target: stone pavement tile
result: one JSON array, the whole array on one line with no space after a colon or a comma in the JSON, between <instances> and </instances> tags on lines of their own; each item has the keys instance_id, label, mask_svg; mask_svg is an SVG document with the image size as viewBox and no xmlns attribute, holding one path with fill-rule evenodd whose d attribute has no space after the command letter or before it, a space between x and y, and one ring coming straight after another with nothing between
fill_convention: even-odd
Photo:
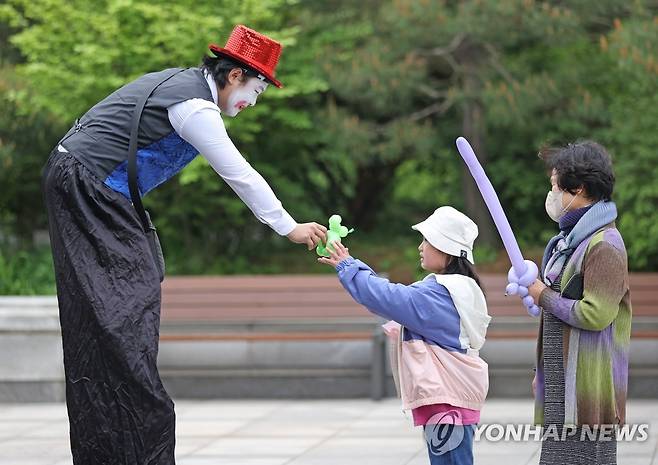
<instances>
[{"instance_id":1,"label":"stone pavement tile","mask_svg":"<svg viewBox=\"0 0 658 465\"><path fill-rule=\"evenodd\" d=\"M635 418L638 418L646 420L654 420L658 419L658 402L653 399L631 399L627 401L627 420L636 421Z\"/></svg>"},{"instance_id":2,"label":"stone pavement tile","mask_svg":"<svg viewBox=\"0 0 658 465\"><path fill-rule=\"evenodd\" d=\"M230 457L211 456L209 457L185 457L177 460L176 465L286 465L290 462L288 458L280 458L275 457L269 458L252 458Z\"/></svg>"},{"instance_id":3,"label":"stone pavement tile","mask_svg":"<svg viewBox=\"0 0 658 465\"><path fill-rule=\"evenodd\" d=\"M390 402L394 399L387 398L380 401L372 401L368 399L358 398L348 398L344 399L306 399L298 401L286 401L289 403L302 405L303 404L319 407L325 407L329 409L340 407L341 408L363 411L364 410L371 410L373 405L378 405Z\"/></svg>"},{"instance_id":4,"label":"stone pavement tile","mask_svg":"<svg viewBox=\"0 0 658 465\"><path fill-rule=\"evenodd\" d=\"M524 465L539 465L540 453L539 449L536 454L527 461Z\"/></svg>"},{"instance_id":5,"label":"stone pavement tile","mask_svg":"<svg viewBox=\"0 0 658 465\"><path fill-rule=\"evenodd\" d=\"M411 418L411 413L402 411L401 401L398 399L391 399L390 398L377 401L369 401L365 403L367 409L366 418L396 418L400 417L405 418Z\"/></svg>"},{"instance_id":6,"label":"stone pavement tile","mask_svg":"<svg viewBox=\"0 0 658 465\"><path fill-rule=\"evenodd\" d=\"M244 420L228 420L224 421L214 420L203 420L187 418L186 416L177 415L176 434L176 438L191 437L218 437L227 435L245 426L249 422Z\"/></svg>"},{"instance_id":7,"label":"stone pavement tile","mask_svg":"<svg viewBox=\"0 0 658 465\"><path fill-rule=\"evenodd\" d=\"M516 455L524 455L528 457L532 456L536 451L540 449L541 445L539 441L535 442L531 441L521 441L517 442L509 441L487 441L482 439L474 441L474 452L477 454L504 456L509 454Z\"/></svg>"},{"instance_id":8,"label":"stone pavement tile","mask_svg":"<svg viewBox=\"0 0 658 465\"><path fill-rule=\"evenodd\" d=\"M242 400L230 401L225 400L219 401L214 400L200 401L185 400L176 402L175 409L177 418L224 421L229 420L244 420L258 418L264 416L288 403L290 401L274 401L258 400L246 401Z\"/></svg>"},{"instance_id":9,"label":"stone pavement tile","mask_svg":"<svg viewBox=\"0 0 658 465\"><path fill-rule=\"evenodd\" d=\"M19 420L42 420L46 421L64 419L68 419L65 403L13 403L11 404L0 404L0 421Z\"/></svg>"},{"instance_id":10,"label":"stone pavement tile","mask_svg":"<svg viewBox=\"0 0 658 465\"><path fill-rule=\"evenodd\" d=\"M45 421L24 421L9 420L5 421L0 421L0 443L7 439L16 438L22 435L41 428L49 423Z\"/></svg>"},{"instance_id":11,"label":"stone pavement tile","mask_svg":"<svg viewBox=\"0 0 658 465\"><path fill-rule=\"evenodd\" d=\"M412 451L425 446L425 441L423 435L419 435L381 438L341 437L333 437L328 439L319 446L325 448L330 448L338 455L344 455L354 451L358 451L360 447L364 448L392 450L410 450Z\"/></svg>"},{"instance_id":12,"label":"stone pavement tile","mask_svg":"<svg viewBox=\"0 0 658 465\"><path fill-rule=\"evenodd\" d=\"M400 465L429 465L429 457L427 449L422 449L415 454L411 459L406 462L401 462Z\"/></svg>"},{"instance_id":13,"label":"stone pavement tile","mask_svg":"<svg viewBox=\"0 0 658 465\"><path fill-rule=\"evenodd\" d=\"M403 464L410 460L421 450L425 447L422 438L345 438L333 437L308 450L292 461L291 465L332 463L341 465L378 463L389 464Z\"/></svg>"},{"instance_id":14,"label":"stone pavement tile","mask_svg":"<svg viewBox=\"0 0 658 465\"><path fill-rule=\"evenodd\" d=\"M4 458L0 456L0 465L53 465L52 458L44 457L46 458L14 458L10 459Z\"/></svg>"},{"instance_id":15,"label":"stone pavement tile","mask_svg":"<svg viewBox=\"0 0 658 465\"><path fill-rule=\"evenodd\" d=\"M367 411L369 416L375 416L379 417L384 416L397 416L404 415L404 411L402 408L402 404L400 398L387 398L375 401L366 399L362 399L362 407ZM406 414L410 416L410 413Z\"/></svg>"},{"instance_id":16,"label":"stone pavement tile","mask_svg":"<svg viewBox=\"0 0 658 465\"><path fill-rule=\"evenodd\" d=\"M642 455L638 456L639 455L630 455L622 456L618 454L618 465L651 465L657 462L651 462L651 457Z\"/></svg>"},{"instance_id":17,"label":"stone pavement tile","mask_svg":"<svg viewBox=\"0 0 658 465\"><path fill-rule=\"evenodd\" d=\"M536 459L523 456L509 455L504 458L504 465L537 465L539 460L538 457ZM499 456L476 455L474 461L475 464L480 465L501 465L501 457Z\"/></svg>"},{"instance_id":18,"label":"stone pavement tile","mask_svg":"<svg viewBox=\"0 0 658 465\"><path fill-rule=\"evenodd\" d=\"M349 456L338 459L332 456L312 455L298 457L285 465L405 465L409 460L411 456L401 453L394 453L384 454L380 453L361 453L357 455ZM425 465L429 464L428 460Z\"/></svg>"},{"instance_id":19,"label":"stone pavement tile","mask_svg":"<svg viewBox=\"0 0 658 465\"><path fill-rule=\"evenodd\" d=\"M645 441L618 441L617 448L619 456L645 455L643 456L651 457L656 449L657 443L656 436L652 436Z\"/></svg>"},{"instance_id":20,"label":"stone pavement tile","mask_svg":"<svg viewBox=\"0 0 658 465\"><path fill-rule=\"evenodd\" d=\"M336 434L339 430L345 426L345 422L325 422L320 418L317 423L313 423L294 421L278 421L258 420L244 425L239 429L231 433L229 437L250 438L260 438L267 437L271 438L302 437L309 437L324 438Z\"/></svg>"},{"instance_id":21,"label":"stone pavement tile","mask_svg":"<svg viewBox=\"0 0 658 465\"><path fill-rule=\"evenodd\" d=\"M41 424L39 427L28 430L21 434L21 437L28 438L53 438L57 439L64 438L68 441L69 435L69 426L68 422L57 420Z\"/></svg>"},{"instance_id":22,"label":"stone pavement tile","mask_svg":"<svg viewBox=\"0 0 658 465\"><path fill-rule=\"evenodd\" d=\"M190 455L192 455L197 451L208 445L218 439L214 437L178 437L177 435L176 442L175 453L177 459Z\"/></svg>"},{"instance_id":23,"label":"stone pavement tile","mask_svg":"<svg viewBox=\"0 0 658 465\"><path fill-rule=\"evenodd\" d=\"M532 399L493 399L485 401L484 407L481 411L481 419L480 423L509 423L518 424L531 423L533 420L534 405Z\"/></svg>"},{"instance_id":24,"label":"stone pavement tile","mask_svg":"<svg viewBox=\"0 0 658 465\"><path fill-rule=\"evenodd\" d=\"M0 464L2 460L9 461L28 458L36 460L40 460L51 457L66 457L70 452L70 448L68 440L44 438L35 439L25 438L5 440L0 445ZM51 463L55 460L51 458Z\"/></svg>"},{"instance_id":25,"label":"stone pavement tile","mask_svg":"<svg viewBox=\"0 0 658 465\"><path fill-rule=\"evenodd\" d=\"M284 419L308 423L315 421L320 418L324 421L333 422L346 422L366 415L369 411L368 402L355 403L353 402L343 403L340 401L305 401L288 404L267 414L263 419Z\"/></svg>"},{"instance_id":26,"label":"stone pavement tile","mask_svg":"<svg viewBox=\"0 0 658 465\"><path fill-rule=\"evenodd\" d=\"M338 433L337 437L369 437L373 438L380 437L411 437L422 436L422 428L413 426L410 420L403 418L391 419L387 418L377 419L372 417L368 417L364 419L360 419L349 424Z\"/></svg>"},{"instance_id":27,"label":"stone pavement tile","mask_svg":"<svg viewBox=\"0 0 658 465\"><path fill-rule=\"evenodd\" d=\"M653 465L658 463L655 459L652 463L650 456L649 458L642 456L631 456L627 457L623 457L623 459L619 458L617 461L618 464L623 465Z\"/></svg>"},{"instance_id":28,"label":"stone pavement tile","mask_svg":"<svg viewBox=\"0 0 658 465\"><path fill-rule=\"evenodd\" d=\"M69 454L70 455L66 458L63 458L59 459L55 462L50 464L51 465L73 465L73 463L71 455Z\"/></svg>"},{"instance_id":29,"label":"stone pavement tile","mask_svg":"<svg viewBox=\"0 0 658 465\"><path fill-rule=\"evenodd\" d=\"M410 414L403 415L397 398L377 402L358 399L307 401L282 400L268 401L178 401L177 406L177 464L182 465L370 465L425 465L429 463L421 429L412 427ZM63 404L0 404L0 465L71 465L66 408ZM658 401L631 399L628 404L628 420L630 424L650 423L647 441L620 442L618 446L619 465L658 465ZM475 464L536 465L539 459L540 442L487 441L482 437L475 445ZM493 399L487 402L482 413L482 423L503 423L515 425L531 422L532 402L528 400Z\"/></svg>"},{"instance_id":30,"label":"stone pavement tile","mask_svg":"<svg viewBox=\"0 0 658 465\"><path fill-rule=\"evenodd\" d=\"M322 441L322 438L297 437L281 438L243 437L238 438L226 437L215 441L195 452L194 456L202 456L206 455L219 456L230 456L259 458L264 457L286 457L291 458L303 453L305 450Z\"/></svg>"}]
</instances>

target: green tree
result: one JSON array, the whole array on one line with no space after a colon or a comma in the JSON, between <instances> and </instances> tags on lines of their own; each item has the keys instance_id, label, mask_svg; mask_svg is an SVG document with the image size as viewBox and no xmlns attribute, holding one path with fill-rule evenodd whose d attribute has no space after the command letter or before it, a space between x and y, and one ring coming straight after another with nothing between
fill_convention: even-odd
<instances>
[{"instance_id":1,"label":"green tree","mask_svg":"<svg viewBox=\"0 0 658 465\"><path fill-rule=\"evenodd\" d=\"M655 59L650 52L655 44L656 6L650 2L623 3L612 1L539 2L530 0L479 1L396 1L371 3L350 11L351 2L332 2L334 17L322 15L322 28L351 31L346 40L330 42L323 57L330 85L316 119L325 126L311 147L316 163L324 164L318 175L318 184L339 195L328 196L373 230L387 218L406 218L427 214L427 208L443 201L464 209L480 224L481 243L497 243L479 194L452 143L457 135L467 135L497 189L522 245L538 247L556 230L542 210L544 195L550 187L542 165L535 155L543 144L561 144L583 138L597 138L607 144L613 155L634 151L635 157L615 156L619 178L620 228L630 242L631 267L638 269L656 266L653 244L656 240L655 194L658 183L650 175L641 186L637 184L637 173L653 171L656 160L651 127L655 122ZM648 143L624 144L640 134ZM606 41L619 50L621 57L601 45ZM389 202L392 183L395 201Z\"/></svg>"},{"instance_id":2,"label":"green tree","mask_svg":"<svg viewBox=\"0 0 658 465\"><path fill-rule=\"evenodd\" d=\"M549 179L536 155L538 148L588 137L605 143L613 156L618 180L614 197L620 209L619 226L627 242L631 269L658 270L658 182L655 127L657 122L656 2L603 0L542 1L526 0L403 0L219 1L147 2L143 0L9 0L0 6L0 101L4 111L0 118L1 237L15 236L29 243L32 231L46 225L39 192L39 170L53 144L77 116L118 87L144 73L172 66L197 66L210 41L223 41L235 23L245 23L285 43L278 74L286 87L268 90L253 109L226 123L234 142L254 167L266 177L285 206L300 221L322 221L335 212L358 231L352 240L362 245L364 254L379 259L394 238L411 237L408 225L423 218L440 204L451 204L472 216L481 227L479 246L489 244L485 257L501 248L479 194L453 143L459 134L469 137L495 186L523 248L536 256L556 228L542 210ZM317 271L312 255L290 254L293 246L260 223L200 156L178 176L145 199L163 236L170 273L282 272L292 270ZM416 253L398 253L410 269ZM5 276L26 276L18 271ZM27 263L22 259L4 263Z\"/></svg>"},{"instance_id":3,"label":"green tree","mask_svg":"<svg viewBox=\"0 0 658 465\"><path fill-rule=\"evenodd\" d=\"M280 132L291 132L310 123L303 112L285 106L287 100L327 87L323 81L307 75L305 67L296 66L294 53L298 26L288 26L287 13L296 2L285 0L251 1L159 2L112 0L100 1L10 0L4 10L18 31L10 39L26 59L17 69L30 85L30 91L21 94L21 104L48 111L67 126L90 107L115 89L144 73L173 66L197 66L206 51L208 42L226 38L235 24L244 23L281 41L285 51L278 72L286 78L284 90L273 89L265 94L257 107L241 116L238 125L225 118L231 136L246 156L263 174L276 176L276 172L259 149L258 137L266 122ZM198 158L182 175L147 198L146 202L153 211L167 250L173 258L172 271L236 271L231 267L240 262L238 246L244 238L258 244L263 236L270 234L202 159ZM177 268L175 256L191 259ZM216 256L226 257L226 262L218 265Z\"/></svg>"},{"instance_id":4,"label":"green tree","mask_svg":"<svg viewBox=\"0 0 658 465\"><path fill-rule=\"evenodd\" d=\"M481 242L490 245L499 244L478 190L454 148L454 139L463 134L472 142L481 161L490 168L500 168L514 177L518 172L495 162L514 160L514 153L496 151L499 142L506 141L493 132L500 112L517 128L529 111L541 104L537 96L529 102L514 100L514 93L542 92L555 83L548 80L546 63L531 63L530 58L565 47L572 39L584 36L580 23L569 9L530 1L466 2L400 0L391 2L373 2L357 8L350 2L331 2L335 15L323 15L318 27L333 29L334 36L341 39L328 43L323 58L330 86L316 120L324 129L309 149L318 168L317 183L325 185L331 200L346 209L359 225L371 230L386 216L400 217L396 212L398 205L389 202L392 192L398 200L423 198L411 216L420 217L439 201L452 203L470 213L480 225ZM418 182L405 182L397 175L400 169ZM527 152L528 138L520 137L518 146ZM495 182L506 180L495 171L490 173ZM418 195L418 187L432 190ZM344 40L341 33L345 29L351 31ZM520 184L517 180L508 187L513 190ZM401 183L410 189L394 188ZM538 173L530 178L538 180L542 173ZM413 174L411 167L421 171Z\"/></svg>"},{"instance_id":5,"label":"green tree","mask_svg":"<svg viewBox=\"0 0 658 465\"><path fill-rule=\"evenodd\" d=\"M623 21L618 19L614 23L614 29L600 39L601 50L609 57L614 70L606 98L609 103L609 124L594 132L613 152L617 180L614 197L618 204L621 214L619 226L625 237L630 263L634 269L658 270L658 176L658 132L655 127L658 120L658 58L655 54L658 44L657 26L658 18L647 10L640 10L635 16ZM610 72L609 68L601 72Z\"/></svg>"}]
</instances>

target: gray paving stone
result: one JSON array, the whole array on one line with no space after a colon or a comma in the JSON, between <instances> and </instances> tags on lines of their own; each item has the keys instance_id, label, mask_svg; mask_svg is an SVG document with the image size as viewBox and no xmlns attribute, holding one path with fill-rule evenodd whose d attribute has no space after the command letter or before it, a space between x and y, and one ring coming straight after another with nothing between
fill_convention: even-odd
<instances>
[{"instance_id":1,"label":"gray paving stone","mask_svg":"<svg viewBox=\"0 0 658 465\"><path fill-rule=\"evenodd\" d=\"M359 400L305 400L177 401L177 465L184 465L406 465L425 465L429 463L421 429L412 427L410 415L403 414L398 400L390 399L378 402ZM0 404L0 465L71 465L66 408L63 404L40 404ZM647 441L624 442L619 444L619 463L626 465L658 465L658 400L630 400L628 406L628 423L650 423ZM540 441L490 441L482 438L474 444L476 464L537 465L539 457ZM527 399L496 399L487 402L482 412L481 424L506 423L516 425L529 423L532 413L532 402Z\"/></svg>"}]
</instances>

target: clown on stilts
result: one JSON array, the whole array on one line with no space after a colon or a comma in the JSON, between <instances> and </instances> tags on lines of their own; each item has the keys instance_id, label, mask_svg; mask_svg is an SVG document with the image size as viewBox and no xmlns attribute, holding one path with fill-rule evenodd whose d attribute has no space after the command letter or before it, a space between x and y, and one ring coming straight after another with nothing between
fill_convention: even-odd
<instances>
[{"instance_id":1,"label":"clown on stilts","mask_svg":"<svg viewBox=\"0 0 658 465\"><path fill-rule=\"evenodd\" d=\"M63 342L66 394L73 464L174 465L175 427L174 403L164 389L157 368L163 262L155 230L140 198L179 172L200 153L262 223L296 243L305 244L310 250L326 239L326 228L314 222L299 224L287 212L263 177L242 157L227 134L221 116L235 116L255 102L270 84L281 87L274 74L281 52L281 44L245 26L236 26L224 47L209 45L213 56L205 56L200 67L169 69L144 75L112 93L81 116L51 152L43 172L43 191L48 213Z\"/></svg>"}]
</instances>

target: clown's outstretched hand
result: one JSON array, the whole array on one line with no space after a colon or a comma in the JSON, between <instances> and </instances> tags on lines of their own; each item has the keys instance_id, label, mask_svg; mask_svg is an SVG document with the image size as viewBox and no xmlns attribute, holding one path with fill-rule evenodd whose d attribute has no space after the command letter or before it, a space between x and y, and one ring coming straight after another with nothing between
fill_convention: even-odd
<instances>
[{"instance_id":1,"label":"clown's outstretched hand","mask_svg":"<svg viewBox=\"0 0 658 465\"><path fill-rule=\"evenodd\" d=\"M317 223L312 222L308 223L298 224L286 237L292 242L300 244L306 244L308 250L312 250L317 245L328 239L326 235L327 231L326 227Z\"/></svg>"}]
</instances>

